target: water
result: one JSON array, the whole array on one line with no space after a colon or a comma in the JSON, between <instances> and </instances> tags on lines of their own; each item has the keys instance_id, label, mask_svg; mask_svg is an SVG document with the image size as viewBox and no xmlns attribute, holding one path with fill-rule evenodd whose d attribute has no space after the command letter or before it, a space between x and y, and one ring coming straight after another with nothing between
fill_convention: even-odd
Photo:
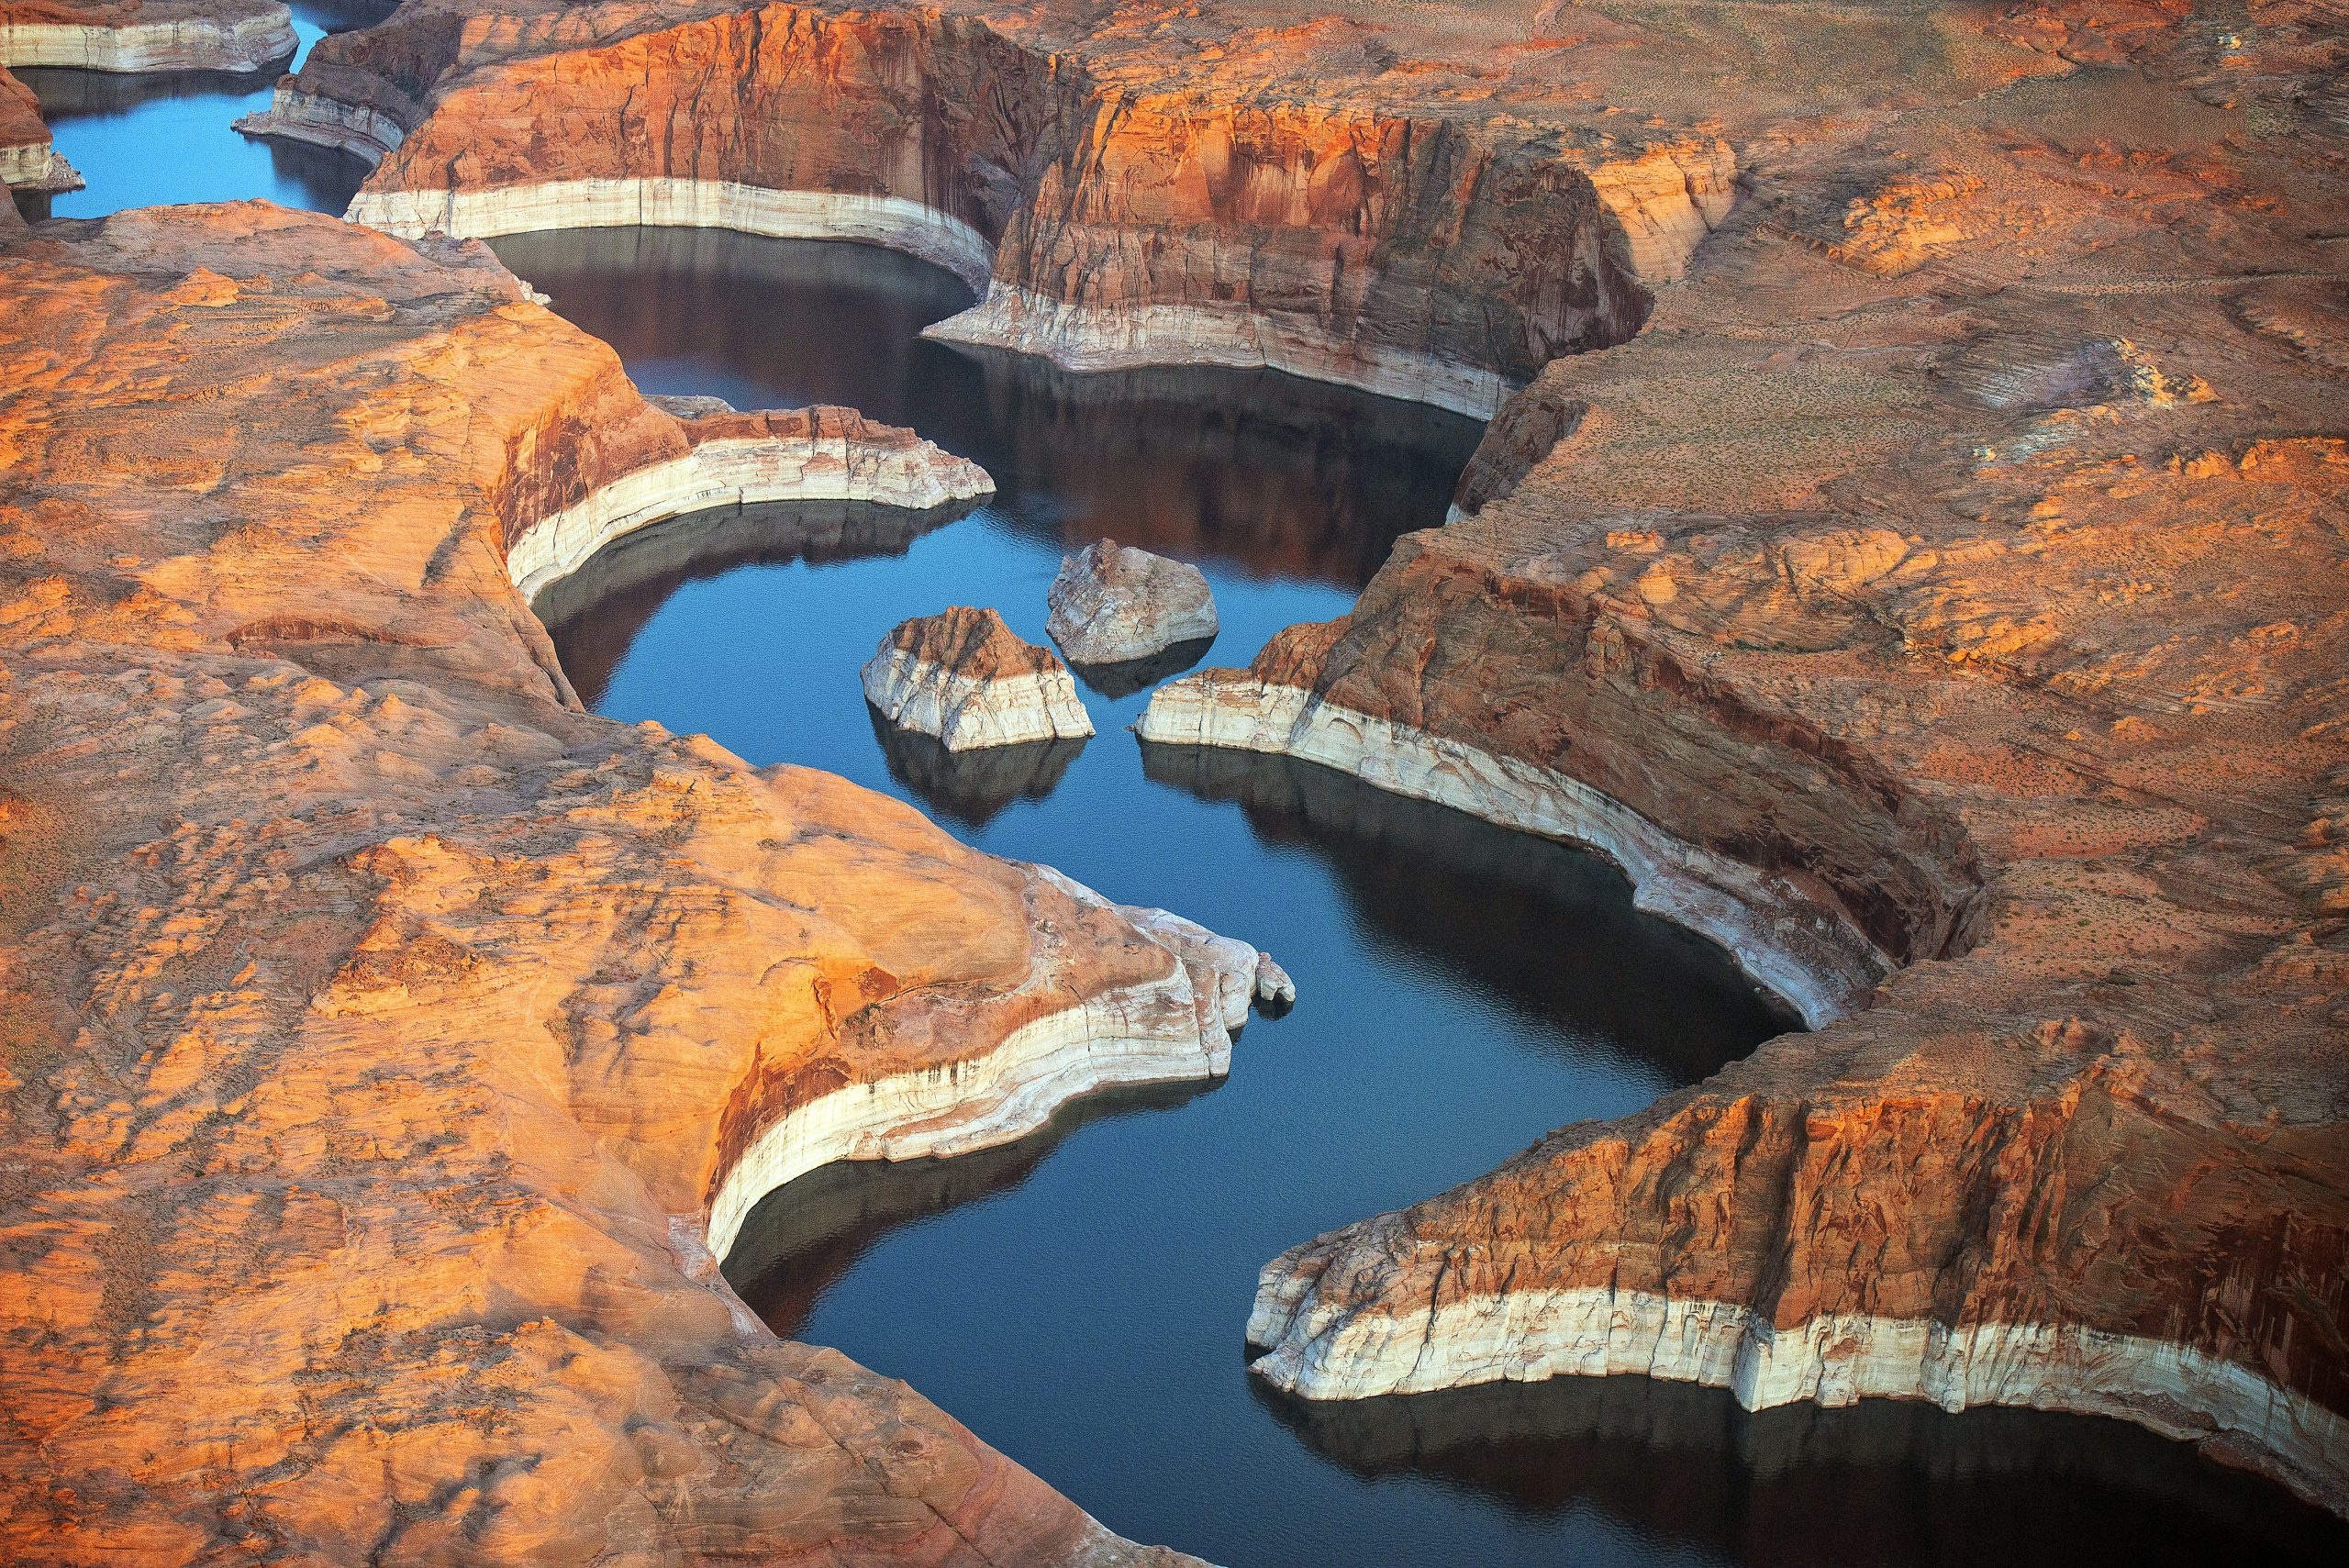
<instances>
[{"instance_id":1,"label":"water","mask_svg":"<svg viewBox=\"0 0 2349 1568\"><path fill-rule=\"evenodd\" d=\"M1297 1010L1248 1029L1226 1084L1127 1093L1074 1107L1037 1138L956 1161L829 1168L771 1195L751 1217L727 1273L771 1325L905 1378L1119 1530L1233 1565L2201 1561L2253 1542L2280 1560L2341 1544L2328 1524L2269 1488L2118 1423L2001 1410L1954 1418L1911 1405L1744 1414L1721 1392L1612 1379L1329 1407L1283 1399L1247 1376L1241 1338L1258 1266L1295 1240L1469 1178L1563 1122L1620 1114L1708 1073L1787 1025L1711 948L1630 909L1625 884L1596 860L1286 760L1140 745L1126 732L1148 694L1085 689L1096 739L958 759L879 725L860 699L854 672L896 619L961 603L994 605L1020 634L1041 641L1045 591L1062 551L1106 532L1201 564L1224 622L1206 662L1242 663L1281 626L1341 614L1401 531L1437 523L1477 429L1464 420L1271 375L1191 372L1074 377L1019 357L961 354L914 336L969 296L943 273L883 252L683 232L611 231L499 240L499 252L573 319L614 344L649 391L722 395L740 405L848 402L985 462L1001 487L994 503L956 518L840 506L711 513L619 541L540 602L567 670L599 712L711 733L752 762L807 762L918 803L988 851L1051 862L1121 900L1163 904L1275 951L1299 981Z\"/></svg>"},{"instance_id":2,"label":"water","mask_svg":"<svg viewBox=\"0 0 2349 1568\"><path fill-rule=\"evenodd\" d=\"M362 160L330 150L247 139L230 128L235 117L267 108L279 71L266 67L252 72L185 72L123 74L60 68L24 68L15 72L38 96L58 148L88 182L81 191L18 198L28 217L95 217L137 206L263 198L291 206L341 214L367 172ZM324 34L366 25L392 10L391 0L297 0L291 5L299 48L283 68L289 72Z\"/></svg>"},{"instance_id":3,"label":"water","mask_svg":"<svg viewBox=\"0 0 2349 1568\"><path fill-rule=\"evenodd\" d=\"M2344 1560L2343 1530L2271 1488L2120 1423L1992 1409L1954 1418L1916 1405L1741 1413L1721 1392L1613 1378L1320 1407L1278 1398L1247 1378L1239 1338L1259 1263L1315 1231L1468 1178L1560 1122L1627 1111L1746 1051L1782 1023L1705 944L1631 913L1620 880L1593 860L1283 761L1141 749L1124 730L1144 699L1088 690L1093 741L959 760L875 728L854 672L894 620L956 602L992 603L1033 639L1060 550L1104 532L1202 562L1224 615L1212 662L1241 662L1277 627L1341 613L1398 531L1435 522L1476 431L1464 421L1271 376L1188 373L1071 378L1023 361L958 356L912 335L966 299L952 279L884 251L616 230L501 241L499 250L575 319L614 343L648 390L722 395L744 406L834 400L915 428L987 464L1003 489L994 504L956 518L850 506L760 508L682 520L619 542L540 603L576 684L603 712L709 732L751 759L808 762L921 803L985 849L1051 862L1120 898L1163 903L1276 950L1305 993L1294 1014L1247 1029L1228 1084L1114 1095L1074 1108L1038 1138L957 1161L819 1171L761 1206L728 1268L769 1321L908 1380L1119 1530L1231 1564L1957 1564ZM227 131L268 83L156 83L28 71L62 118L59 139L93 185L57 208L77 216L147 200L251 196L339 210L359 167L330 153L312 166Z\"/></svg>"}]
</instances>

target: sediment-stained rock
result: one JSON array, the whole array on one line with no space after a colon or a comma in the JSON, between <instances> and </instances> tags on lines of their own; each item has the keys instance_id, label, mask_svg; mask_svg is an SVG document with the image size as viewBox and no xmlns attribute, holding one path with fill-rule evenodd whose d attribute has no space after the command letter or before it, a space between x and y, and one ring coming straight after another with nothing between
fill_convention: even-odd
<instances>
[{"instance_id":1,"label":"sediment-stained rock","mask_svg":"<svg viewBox=\"0 0 2349 1568\"><path fill-rule=\"evenodd\" d=\"M955 606L936 615L908 618L887 634L860 675L866 698L888 723L938 739L950 752L1091 737L1095 731L1067 669L1050 651L1016 637L994 609Z\"/></svg>"},{"instance_id":2,"label":"sediment-stained rock","mask_svg":"<svg viewBox=\"0 0 2349 1568\"><path fill-rule=\"evenodd\" d=\"M1048 632L1074 662L1088 665L1126 664L1152 658L1181 644L1203 643L1216 636L1219 624L1208 581L1197 567L1104 539L1063 558L1049 591Z\"/></svg>"},{"instance_id":3,"label":"sediment-stained rock","mask_svg":"<svg viewBox=\"0 0 2349 1568\"><path fill-rule=\"evenodd\" d=\"M1725 142L1701 131L1590 124L1578 92L1547 71L1508 78L1508 112L1457 112L1462 37L1491 25L1464 13L1371 27L1332 17L1261 28L1244 8L973 5L851 11L820 5L598 6L588 21L546 0L412 0L384 27L324 41L248 129L340 145L382 161L351 216L405 233L501 234L529 228L655 222L864 239L925 255L985 289L981 305L933 330L952 340L1019 348L1087 369L1160 363L1266 365L1484 415L1555 353L1621 340L1730 205L1734 164ZM1400 109L1392 82L1419 73Z\"/></svg>"},{"instance_id":4,"label":"sediment-stained rock","mask_svg":"<svg viewBox=\"0 0 2349 1568\"><path fill-rule=\"evenodd\" d=\"M2341 40L2240 50L2217 70L2165 21L2134 33L2043 11L2140 70L2077 72L1746 161L1755 188L1633 343L1551 365L1531 390L1554 437L1503 423L1460 522L1407 539L1348 618L1276 639L1248 673L1208 673L1169 691L1144 731L1312 756L1390 786L1606 843L1543 802L1591 796L1787 894L1786 910L1719 938L1769 937L1806 906L1895 966L1831 1010L1844 1015L1624 1120L1568 1128L1488 1177L1300 1245L1266 1267L1250 1330L1273 1383L1319 1399L1557 1375L1634 1373L1729 1385L1747 1406L1881 1396L2114 1413L2263 1470L2337 1511L2349 1509L2348 940L2337 840L2349 755L2341 672L2349 666L2349 454L2339 413L2341 135L2320 116L2283 139L2244 138L2243 110L2287 116Z\"/></svg>"},{"instance_id":5,"label":"sediment-stained rock","mask_svg":"<svg viewBox=\"0 0 2349 1568\"><path fill-rule=\"evenodd\" d=\"M511 551L553 517L707 443L636 395L609 351L547 314L479 246L406 242L249 203L46 224L0 256L0 1556L11 1561L468 1559L1115 1563L1174 1560L1119 1541L912 1392L826 1351L776 1342L724 1288L712 1254L764 1182L826 1159L937 1151L1015 1136L1093 1084L1219 1073L1260 967L1255 951L1118 910L1061 877L973 853L905 807L818 773L747 766L709 742L579 711L512 579ZM744 416L730 438L788 442L806 422Z\"/></svg>"},{"instance_id":6,"label":"sediment-stained rock","mask_svg":"<svg viewBox=\"0 0 2349 1568\"><path fill-rule=\"evenodd\" d=\"M535 597L614 540L640 528L687 513L776 502L862 501L916 512L936 509L994 493L993 481L977 464L945 452L910 431L867 420L855 410L821 406L755 413L710 413L679 422L684 449L676 456L638 467L532 522L507 544L507 568L525 596Z\"/></svg>"},{"instance_id":7,"label":"sediment-stained rock","mask_svg":"<svg viewBox=\"0 0 2349 1568\"><path fill-rule=\"evenodd\" d=\"M5 68L0 68L0 183L12 191L52 193L81 188L83 181L71 164L57 151L35 95Z\"/></svg>"},{"instance_id":8,"label":"sediment-stained rock","mask_svg":"<svg viewBox=\"0 0 2349 1568\"><path fill-rule=\"evenodd\" d=\"M288 8L277 0L6 0L0 4L0 65L71 67L111 72L141 72L190 70L249 72L290 59L298 45Z\"/></svg>"}]
</instances>

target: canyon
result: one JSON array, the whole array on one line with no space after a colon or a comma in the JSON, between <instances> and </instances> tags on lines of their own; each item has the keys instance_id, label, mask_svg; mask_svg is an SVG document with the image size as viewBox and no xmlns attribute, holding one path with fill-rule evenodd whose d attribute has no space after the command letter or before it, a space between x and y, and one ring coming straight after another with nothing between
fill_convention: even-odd
<instances>
[{"instance_id":1,"label":"canyon","mask_svg":"<svg viewBox=\"0 0 2349 1568\"><path fill-rule=\"evenodd\" d=\"M1107 1083L1216 1077L1251 997L1282 990L1256 950L962 846L915 814L826 776L588 717L525 603L615 538L694 506L796 496L949 507L986 493L977 465L850 410L671 417L466 236L648 223L884 243L984 287L932 335L1084 367L1259 365L1493 417L1443 528L1405 536L1349 612L1159 691L1141 721L1146 760L1260 752L1608 852L1650 907L1715 940L1810 1024L1628 1117L1572 1124L1464 1185L1296 1243L1264 1269L1247 1330L1258 1379L1341 1425L1348 1401L1622 1373L1726 1386L1745 1408L1888 1397L2119 1416L2349 1513L2349 437L2346 28L2318 4L1953 6L1664 16L1631 5L749 6L412 0L383 25L321 42L251 128L376 159L347 226L252 206L139 212L0 240L7 489L5 1133L0 1540L63 1558L262 1553L689 1558L750 1548L811 1560L1150 1562L905 1387L751 1321L714 1268L762 1192L830 1158L997 1142Z\"/></svg>"}]
</instances>

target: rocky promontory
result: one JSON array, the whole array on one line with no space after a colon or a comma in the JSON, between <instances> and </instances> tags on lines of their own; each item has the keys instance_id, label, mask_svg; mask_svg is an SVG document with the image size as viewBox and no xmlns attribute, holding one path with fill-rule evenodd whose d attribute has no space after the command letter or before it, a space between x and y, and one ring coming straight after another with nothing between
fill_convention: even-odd
<instances>
[{"instance_id":1,"label":"rocky promontory","mask_svg":"<svg viewBox=\"0 0 2349 1568\"><path fill-rule=\"evenodd\" d=\"M900 728L937 738L950 752L1091 737L1093 727L1067 669L1051 651L1019 639L994 609L953 606L936 615L908 618L888 633L860 675L866 698L885 720Z\"/></svg>"},{"instance_id":2,"label":"rocky promontory","mask_svg":"<svg viewBox=\"0 0 2349 1568\"><path fill-rule=\"evenodd\" d=\"M110 72L145 72L190 70L250 72L291 58L298 44L288 8L278 0L0 0L0 65L71 67Z\"/></svg>"},{"instance_id":3,"label":"rocky promontory","mask_svg":"<svg viewBox=\"0 0 2349 1568\"><path fill-rule=\"evenodd\" d=\"M403 240L248 203L43 224L0 252L0 1556L14 1561L503 1558L1130 1564L1174 1559L1122 1542L911 1391L827 1351L776 1341L734 1298L714 1266L741 1213L771 1186L827 1160L941 1153L1017 1137L1092 1086L1220 1074L1261 967L1255 951L964 848L908 809L821 773L747 765L710 742L582 712L516 585L515 552L558 517L719 439L796 450L809 416L750 416L702 431L646 405L608 350L547 313L479 245Z\"/></svg>"}]
</instances>

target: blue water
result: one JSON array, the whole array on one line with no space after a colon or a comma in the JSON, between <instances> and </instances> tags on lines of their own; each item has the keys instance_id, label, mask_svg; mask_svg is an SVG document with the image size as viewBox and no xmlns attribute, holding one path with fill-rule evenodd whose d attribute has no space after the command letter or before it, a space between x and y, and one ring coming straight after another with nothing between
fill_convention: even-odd
<instances>
[{"instance_id":1,"label":"blue water","mask_svg":"<svg viewBox=\"0 0 2349 1568\"><path fill-rule=\"evenodd\" d=\"M314 210L341 213L367 171L361 160L333 150L247 139L231 128L234 118L267 107L277 76L295 68L317 39L389 12L390 5L357 0L298 0L291 6L300 47L285 65L245 73L202 72L121 74L54 68L27 68L15 72L39 98L57 147L88 182L84 190L51 195L28 217L94 217L140 206L261 198Z\"/></svg>"},{"instance_id":2,"label":"blue water","mask_svg":"<svg viewBox=\"0 0 2349 1568\"><path fill-rule=\"evenodd\" d=\"M918 343L914 331L967 298L952 278L882 251L651 230L507 239L498 249L568 315L613 343L648 391L719 394L744 406L835 400L915 428L990 467L996 501L958 518L855 507L772 507L680 520L618 543L540 603L575 684L603 713L709 733L751 760L807 762L919 803L985 849L1050 862L1121 899L1163 904L1275 950L1300 982L1298 1008L1245 1031L1228 1083L1103 1096L1021 1143L950 1162L826 1169L773 1195L752 1217L728 1272L772 1324L905 1378L1121 1532L1230 1564L2068 1564L2349 1561L2342 1529L2268 1487L2119 1423L1998 1409L1953 1417L1913 1405L1742 1413L1720 1392L1616 1378L1325 1407L1275 1397L1246 1376L1241 1332L1259 1264L1315 1231L1462 1181L1565 1120L1621 1113L1747 1051L1783 1021L1705 944L1631 911L1622 882L1593 859L1279 761L1141 748L1125 730L1145 698L1089 689L1093 741L958 761L874 725L854 673L895 619L959 602L996 605L1022 634L1041 639L1044 589L1062 550L1106 533L1202 563L1224 619L1209 662L1241 662L1282 625L1341 614L1401 530L1434 524L1477 432L1461 420L1265 375L1186 373L1083 377ZM354 160L250 144L226 128L267 97L268 79L143 81L28 71L91 191L57 200L62 217L145 202L255 196L339 211L361 173ZM316 2L297 8L306 43L339 18Z\"/></svg>"}]
</instances>

